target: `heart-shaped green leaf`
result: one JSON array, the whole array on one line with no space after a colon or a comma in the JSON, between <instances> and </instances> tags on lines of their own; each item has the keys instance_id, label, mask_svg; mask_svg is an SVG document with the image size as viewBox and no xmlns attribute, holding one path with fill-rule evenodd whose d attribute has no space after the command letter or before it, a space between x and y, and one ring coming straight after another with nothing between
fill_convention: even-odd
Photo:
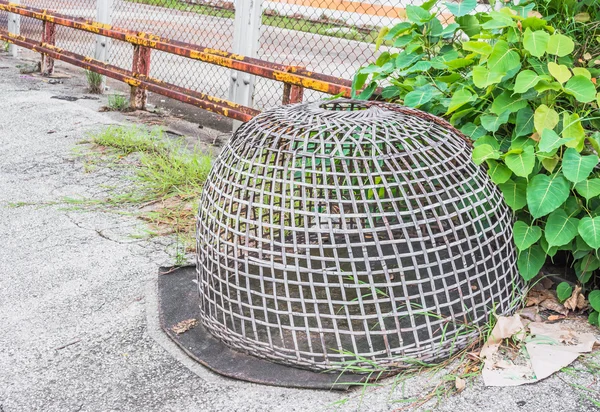
<instances>
[{"instance_id":1,"label":"heart-shaped green leaf","mask_svg":"<svg viewBox=\"0 0 600 412\"><path fill-rule=\"evenodd\" d=\"M471 92L466 89L462 89L453 94L451 99L448 110L445 114L449 114L455 111L464 105L475 100L476 96L474 96Z\"/></svg>"},{"instance_id":2,"label":"heart-shaped green leaf","mask_svg":"<svg viewBox=\"0 0 600 412\"><path fill-rule=\"evenodd\" d=\"M506 166L512 170L515 175L522 177L528 177L531 173L535 165L535 159L534 148L531 146L527 146L519 153L512 153L508 154L505 158L505 162Z\"/></svg>"},{"instance_id":3,"label":"heart-shaped green leaf","mask_svg":"<svg viewBox=\"0 0 600 412\"><path fill-rule=\"evenodd\" d=\"M571 114L565 111L563 114L562 126L563 126L562 136L570 141L564 144L568 147L576 148L578 151L582 151L585 141L585 131L582 126L581 121L578 114L575 113Z\"/></svg>"},{"instance_id":4,"label":"heart-shaped green leaf","mask_svg":"<svg viewBox=\"0 0 600 412\"><path fill-rule=\"evenodd\" d=\"M575 67L571 68L572 71L575 76L580 75L586 77L586 78L591 80L592 78L590 71L585 68L581 67Z\"/></svg>"},{"instance_id":5,"label":"heart-shaped green leaf","mask_svg":"<svg viewBox=\"0 0 600 412\"><path fill-rule=\"evenodd\" d=\"M492 159L497 159L500 157L500 153L491 146L486 144L482 144L474 148L472 156L474 163L478 165L482 164L485 160Z\"/></svg>"},{"instance_id":6,"label":"heart-shaped green leaf","mask_svg":"<svg viewBox=\"0 0 600 412\"><path fill-rule=\"evenodd\" d=\"M557 287L556 291L557 295L558 298L560 302L564 302L567 299L572 295L572 288L570 284L566 282L561 282Z\"/></svg>"},{"instance_id":7,"label":"heart-shaped green leaf","mask_svg":"<svg viewBox=\"0 0 600 412\"><path fill-rule=\"evenodd\" d=\"M395 38L399 35L405 32L410 30L413 26L411 23L407 22L401 22L390 29L384 37L385 40L392 40Z\"/></svg>"},{"instance_id":8,"label":"heart-shaped green leaf","mask_svg":"<svg viewBox=\"0 0 600 412\"><path fill-rule=\"evenodd\" d=\"M524 179L520 179L516 181L510 180L503 184L498 185L503 194L504 199L507 205L513 209L514 211L522 209L527 203L526 193L527 191L527 183Z\"/></svg>"},{"instance_id":9,"label":"heart-shaped green leaf","mask_svg":"<svg viewBox=\"0 0 600 412\"><path fill-rule=\"evenodd\" d=\"M539 93L544 93L544 92L549 90L558 91L562 91L562 87L561 84L555 81L550 81L542 80L533 88Z\"/></svg>"},{"instance_id":10,"label":"heart-shaped green leaf","mask_svg":"<svg viewBox=\"0 0 600 412\"><path fill-rule=\"evenodd\" d=\"M515 137L518 137L532 134L534 130L534 113L532 109L528 106L527 106L517 112L515 126Z\"/></svg>"},{"instance_id":11,"label":"heart-shaped green leaf","mask_svg":"<svg viewBox=\"0 0 600 412\"><path fill-rule=\"evenodd\" d=\"M416 24L420 26L427 22L431 20L434 16L426 10L424 8L410 5L406 6L406 13L407 19L411 22Z\"/></svg>"},{"instance_id":12,"label":"heart-shaped green leaf","mask_svg":"<svg viewBox=\"0 0 600 412\"><path fill-rule=\"evenodd\" d=\"M536 57L540 57L544 55L546 51L548 44L550 36L547 32L542 30L532 31L528 28L525 31L523 41L523 45L526 51L527 51L532 55Z\"/></svg>"},{"instance_id":13,"label":"heart-shaped green leaf","mask_svg":"<svg viewBox=\"0 0 600 412\"><path fill-rule=\"evenodd\" d=\"M520 250L524 250L527 249L535 243L541 238L542 232L541 228L537 226L530 226L525 223L521 221L516 221L513 228L513 236L516 247Z\"/></svg>"},{"instance_id":14,"label":"heart-shaped green leaf","mask_svg":"<svg viewBox=\"0 0 600 412\"><path fill-rule=\"evenodd\" d=\"M458 3L446 3L444 4L447 8L454 16L459 17L467 15L476 8L477 4L477 0L464 0Z\"/></svg>"},{"instance_id":15,"label":"heart-shaped green leaf","mask_svg":"<svg viewBox=\"0 0 600 412\"><path fill-rule=\"evenodd\" d=\"M517 263L518 269L523 278L527 281L532 279L538 274L542 267L545 262L546 254L540 246L536 245L521 252L518 257Z\"/></svg>"},{"instance_id":16,"label":"heart-shaped green leaf","mask_svg":"<svg viewBox=\"0 0 600 412\"><path fill-rule=\"evenodd\" d=\"M578 153L576 149L570 148L565 151L562 164L563 170L563 175L569 180L574 183L577 183L586 180L591 172L598 163L599 159L597 155L591 155L583 156Z\"/></svg>"},{"instance_id":17,"label":"heart-shaped green leaf","mask_svg":"<svg viewBox=\"0 0 600 412\"><path fill-rule=\"evenodd\" d=\"M509 119L510 112L508 111L499 116L489 115L481 115L480 119L482 127L488 131L494 133L499 130L500 126L507 123Z\"/></svg>"},{"instance_id":18,"label":"heart-shaped green leaf","mask_svg":"<svg viewBox=\"0 0 600 412\"><path fill-rule=\"evenodd\" d=\"M492 46L488 43L481 41L469 41L462 43L463 50L471 51L475 53L480 54L487 56L487 55L491 54L492 50Z\"/></svg>"},{"instance_id":19,"label":"heart-shaped green leaf","mask_svg":"<svg viewBox=\"0 0 600 412\"><path fill-rule=\"evenodd\" d=\"M557 112L546 105L542 103L536 110L534 114L534 123L536 131L541 134L545 128L551 130L555 128L559 121L559 116Z\"/></svg>"},{"instance_id":20,"label":"heart-shaped green leaf","mask_svg":"<svg viewBox=\"0 0 600 412\"><path fill-rule=\"evenodd\" d=\"M490 30L501 29L508 27L516 27L516 22L512 18L512 17L506 14L499 12L495 12L493 11L488 14L493 18L482 24L482 28L486 30Z\"/></svg>"},{"instance_id":21,"label":"heart-shaped green leaf","mask_svg":"<svg viewBox=\"0 0 600 412\"><path fill-rule=\"evenodd\" d=\"M405 96L404 101L404 105L415 108L427 103L433 98L434 94L432 90L428 88L417 90L410 92Z\"/></svg>"},{"instance_id":22,"label":"heart-shaped green leaf","mask_svg":"<svg viewBox=\"0 0 600 412\"><path fill-rule=\"evenodd\" d=\"M464 15L456 18L456 22L459 24L461 29L467 36L472 37L478 35L480 32L480 26L479 21L476 16L470 15Z\"/></svg>"},{"instance_id":23,"label":"heart-shaped green leaf","mask_svg":"<svg viewBox=\"0 0 600 412\"><path fill-rule=\"evenodd\" d=\"M596 90L594 85L591 80L581 75L577 75L572 78L566 83L565 87L565 91L570 94L574 96L579 102L586 103L590 102L594 100L596 96Z\"/></svg>"},{"instance_id":24,"label":"heart-shaped green leaf","mask_svg":"<svg viewBox=\"0 0 600 412\"><path fill-rule=\"evenodd\" d=\"M481 137L486 135L486 131L482 126L478 126L473 123L467 123L460 129L462 133L471 138L471 140L476 140L480 138Z\"/></svg>"},{"instance_id":25,"label":"heart-shaped green leaf","mask_svg":"<svg viewBox=\"0 0 600 412\"><path fill-rule=\"evenodd\" d=\"M512 50L509 44L503 40L499 40L494 46L491 54L489 57L487 65L490 70L494 72L505 73L516 68L520 67L520 56L516 51Z\"/></svg>"},{"instance_id":26,"label":"heart-shaped green leaf","mask_svg":"<svg viewBox=\"0 0 600 412\"><path fill-rule=\"evenodd\" d=\"M579 220L568 216L566 212L562 209L557 209L548 216L545 228L545 237L550 247L551 246L562 246L567 244L573 240L577 236Z\"/></svg>"},{"instance_id":27,"label":"heart-shaped green leaf","mask_svg":"<svg viewBox=\"0 0 600 412\"><path fill-rule=\"evenodd\" d=\"M550 157L546 157L542 159L542 164L545 169L549 172L552 173L556 167L560 160L560 159L557 155Z\"/></svg>"},{"instance_id":28,"label":"heart-shaped green leaf","mask_svg":"<svg viewBox=\"0 0 600 412\"><path fill-rule=\"evenodd\" d=\"M488 170L488 174L493 182L496 184L501 184L506 183L512 174L511 170L503 164L499 162L492 160L487 160Z\"/></svg>"},{"instance_id":29,"label":"heart-shaped green leaf","mask_svg":"<svg viewBox=\"0 0 600 412\"><path fill-rule=\"evenodd\" d=\"M569 195L570 186L568 182L563 176L556 174L551 176L538 174L531 179L527 187L527 202L531 215L535 218L539 218L548 214L556 209L565 202Z\"/></svg>"},{"instance_id":30,"label":"heart-shaped green leaf","mask_svg":"<svg viewBox=\"0 0 600 412\"><path fill-rule=\"evenodd\" d=\"M569 37L561 34L552 34L549 38L546 50L547 53L555 55L562 57L566 56L570 54L574 51L574 44L573 40Z\"/></svg>"},{"instance_id":31,"label":"heart-shaped green leaf","mask_svg":"<svg viewBox=\"0 0 600 412\"><path fill-rule=\"evenodd\" d=\"M491 85L499 83L505 75L504 73L492 72L487 68L483 66L477 66L473 68L473 82L477 88L486 88Z\"/></svg>"},{"instance_id":32,"label":"heart-shaped green leaf","mask_svg":"<svg viewBox=\"0 0 600 412\"><path fill-rule=\"evenodd\" d=\"M515 81L514 92L517 93L525 93L537 84L541 79L538 74L531 70L524 70L518 74Z\"/></svg>"},{"instance_id":33,"label":"heart-shaped green leaf","mask_svg":"<svg viewBox=\"0 0 600 412\"><path fill-rule=\"evenodd\" d=\"M490 109L491 112L497 115L500 115L506 112L511 113L516 112L521 109L527 106L528 102L520 96L514 96L510 91L506 91L495 97Z\"/></svg>"},{"instance_id":34,"label":"heart-shaped green leaf","mask_svg":"<svg viewBox=\"0 0 600 412\"><path fill-rule=\"evenodd\" d=\"M593 179L587 180L580 182L575 185L575 190L583 197L587 200L591 200L590 199L600 195L600 178L595 178Z\"/></svg>"},{"instance_id":35,"label":"heart-shaped green leaf","mask_svg":"<svg viewBox=\"0 0 600 412\"><path fill-rule=\"evenodd\" d=\"M596 311L594 311L590 313L588 317L588 321L591 325L599 327L600 325L599 317L600 313Z\"/></svg>"},{"instance_id":36,"label":"heart-shaped green leaf","mask_svg":"<svg viewBox=\"0 0 600 412\"><path fill-rule=\"evenodd\" d=\"M551 75L561 84L563 84L569 80L572 76L572 74L568 67L564 65L560 65L553 62L548 62L548 69Z\"/></svg>"},{"instance_id":37,"label":"heart-shaped green leaf","mask_svg":"<svg viewBox=\"0 0 600 412\"><path fill-rule=\"evenodd\" d=\"M563 145L569 141L569 139L560 138L560 136L552 130L548 129L543 129L540 140L538 144L538 148L540 152L547 153L551 152L556 149Z\"/></svg>"},{"instance_id":38,"label":"heart-shaped green leaf","mask_svg":"<svg viewBox=\"0 0 600 412\"><path fill-rule=\"evenodd\" d=\"M402 52L396 58L395 64L397 69L401 69L406 68L412 65L423 58L425 54L421 54Z\"/></svg>"},{"instance_id":39,"label":"heart-shaped green leaf","mask_svg":"<svg viewBox=\"0 0 600 412\"><path fill-rule=\"evenodd\" d=\"M581 219L578 226L578 230L580 235L585 242L591 247L595 249L600 248L600 216L598 217L592 218L588 216Z\"/></svg>"},{"instance_id":40,"label":"heart-shaped green leaf","mask_svg":"<svg viewBox=\"0 0 600 412\"><path fill-rule=\"evenodd\" d=\"M600 290L594 290L588 295L588 299L590 304L594 310L600 312Z\"/></svg>"}]
</instances>

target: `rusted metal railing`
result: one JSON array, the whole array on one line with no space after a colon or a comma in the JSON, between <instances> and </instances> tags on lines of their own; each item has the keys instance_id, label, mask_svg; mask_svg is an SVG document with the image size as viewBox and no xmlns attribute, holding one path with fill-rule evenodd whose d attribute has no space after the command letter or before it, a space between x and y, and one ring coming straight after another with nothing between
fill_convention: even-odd
<instances>
[{"instance_id":1,"label":"rusted metal railing","mask_svg":"<svg viewBox=\"0 0 600 412\"><path fill-rule=\"evenodd\" d=\"M164 38L149 33L133 31L97 22L93 20L69 16L46 10L10 3L6 0L0 0L0 10L43 21L44 23L41 42L0 30L0 39L7 42L42 53L42 74L47 75L52 74L55 58L124 82L131 86L131 104L133 108L144 109L147 90L241 121L246 121L258 114L258 110L161 81L150 76L151 49L157 50L193 59L274 80L284 83L282 102L286 104L302 101L303 89L311 89L328 94L349 97L351 93L351 82L345 79L309 71L304 68L279 64L235 54L220 50ZM85 56L56 47L56 24L100 35L132 44L134 48L134 55L131 71Z\"/></svg>"}]
</instances>

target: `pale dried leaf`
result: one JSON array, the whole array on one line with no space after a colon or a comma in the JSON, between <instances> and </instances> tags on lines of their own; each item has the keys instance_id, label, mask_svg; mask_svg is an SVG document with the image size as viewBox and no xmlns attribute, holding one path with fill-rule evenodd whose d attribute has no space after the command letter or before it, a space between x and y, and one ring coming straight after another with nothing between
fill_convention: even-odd
<instances>
[{"instance_id":1,"label":"pale dried leaf","mask_svg":"<svg viewBox=\"0 0 600 412\"><path fill-rule=\"evenodd\" d=\"M585 309L588 307L588 303L586 299L584 298L583 294L580 294L578 297L577 302L577 306L576 304L577 309Z\"/></svg>"},{"instance_id":2,"label":"pale dried leaf","mask_svg":"<svg viewBox=\"0 0 600 412\"><path fill-rule=\"evenodd\" d=\"M541 322L542 320L541 316L539 314L539 307L537 306L532 306L522 309L519 313L522 318L536 322Z\"/></svg>"},{"instance_id":3,"label":"pale dried leaf","mask_svg":"<svg viewBox=\"0 0 600 412\"><path fill-rule=\"evenodd\" d=\"M181 334L186 332L191 329L197 325L197 320L192 318L192 319L183 320L172 327L171 330L177 334Z\"/></svg>"},{"instance_id":4,"label":"pale dried leaf","mask_svg":"<svg viewBox=\"0 0 600 412\"><path fill-rule=\"evenodd\" d=\"M456 377L455 382L455 386L458 392L462 392L466 387L466 381L463 379L459 377Z\"/></svg>"},{"instance_id":5,"label":"pale dried leaf","mask_svg":"<svg viewBox=\"0 0 600 412\"><path fill-rule=\"evenodd\" d=\"M559 313L563 315L567 315L568 314L568 310L554 298L555 299L547 299L541 302L540 306L546 309Z\"/></svg>"},{"instance_id":6,"label":"pale dried leaf","mask_svg":"<svg viewBox=\"0 0 600 412\"><path fill-rule=\"evenodd\" d=\"M556 301L556 297L551 290L543 289L537 289L539 290L534 289L530 290L527 296L526 306L533 306L538 305L545 300L551 299Z\"/></svg>"},{"instance_id":7,"label":"pale dried leaf","mask_svg":"<svg viewBox=\"0 0 600 412\"><path fill-rule=\"evenodd\" d=\"M497 321L488 339L481 349L480 356L483 358L490 358L495 353L496 353L503 339L509 338L515 335L520 341L525 333L524 326L519 315L517 314L509 317L499 316Z\"/></svg>"},{"instance_id":8,"label":"pale dried leaf","mask_svg":"<svg viewBox=\"0 0 600 412\"><path fill-rule=\"evenodd\" d=\"M574 290L573 291L571 296L567 299L565 301L563 304L565 308L572 311L576 310L577 306L577 301L578 297L581 292L581 286L577 285L576 285Z\"/></svg>"}]
</instances>

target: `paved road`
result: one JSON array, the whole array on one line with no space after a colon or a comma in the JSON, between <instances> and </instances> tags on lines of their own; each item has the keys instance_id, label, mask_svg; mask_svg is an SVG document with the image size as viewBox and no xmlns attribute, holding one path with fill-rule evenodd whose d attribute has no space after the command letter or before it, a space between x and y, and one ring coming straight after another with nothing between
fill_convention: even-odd
<instances>
[{"instance_id":1,"label":"paved road","mask_svg":"<svg viewBox=\"0 0 600 412\"><path fill-rule=\"evenodd\" d=\"M63 85L50 85L43 78L20 75L16 67L19 62L0 53L0 230L0 412L138 411L151 412L222 411L259 412L286 411L390 411L403 405L402 400L422 394L440 384L446 372L434 376L422 375L396 387L390 379L380 387L346 393L287 389L255 385L223 378L212 373L187 358L158 328L156 298L157 268L174 262L169 239L138 239L131 236L144 230L143 224L131 216L109 212L101 208L74 208L64 204L64 197L103 198L109 185L127 190L127 173L120 169L101 167L89 171L74 150L86 150L81 143L88 133L125 120L97 110L105 101L81 100L74 102L52 99L58 95L82 96L85 84L83 77L68 78ZM538 384L513 388L484 388L478 378L474 380L461 395L445 400L436 408L431 402L420 409L448 412L478 411L485 412L590 412L596 410L582 395L594 396L569 384L576 384L598 392L600 385L596 376L579 372L550 378Z\"/></svg>"}]
</instances>

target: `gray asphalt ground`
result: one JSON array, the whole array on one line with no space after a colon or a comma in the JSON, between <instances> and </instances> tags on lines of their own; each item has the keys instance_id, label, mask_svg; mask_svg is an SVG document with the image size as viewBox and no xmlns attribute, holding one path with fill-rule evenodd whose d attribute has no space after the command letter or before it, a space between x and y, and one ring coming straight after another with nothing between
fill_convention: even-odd
<instances>
[{"instance_id":1,"label":"gray asphalt ground","mask_svg":"<svg viewBox=\"0 0 600 412\"><path fill-rule=\"evenodd\" d=\"M109 187L126 187L127 170L99 166L90 172L79 154L87 148L82 142L88 133L131 118L97 111L106 100L80 100L72 102L51 98L58 95L84 96L84 82L81 77L66 78L63 84L51 84L39 77L18 74L15 60L0 52L0 411L319 411L334 410L389 411L403 406L400 400L426 393L441 383L445 373L417 376L395 387L390 379L380 386L340 393L336 392L286 389L246 383L217 376L188 358L160 330L157 317L156 284L158 266L173 264L172 238L140 239L136 235L144 232L144 224L131 215L102 208L83 208L65 204L65 197L102 199ZM576 371L563 372L538 384L511 388L484 388L479 378L474 378L460 395L425 404L418 410L465 411L581 412L597 410L588 399L599 396L600 384L584 363L575 363ZM585 362L600 363L600 356L586 358ZM204 129L199 139L210 137L212 132Z\"/></svg>"}]
</instances>

